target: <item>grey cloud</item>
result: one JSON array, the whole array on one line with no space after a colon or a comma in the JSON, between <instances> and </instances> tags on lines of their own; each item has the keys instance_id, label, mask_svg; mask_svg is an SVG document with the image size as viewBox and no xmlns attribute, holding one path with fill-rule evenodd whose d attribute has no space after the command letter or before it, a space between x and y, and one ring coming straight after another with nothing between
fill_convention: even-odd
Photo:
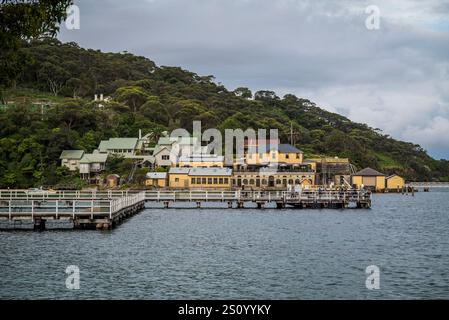
<instances>
[{"instance_id":1,"label":"grey cloud","mask_svg":"<svg viewBox=\"0 0 449 320\"><path fill-rule=\"evenodd\" d=\"M275 89L281 94L289 92L308 98L333 111L339 111L353 119L382 129L396 138L411 140L440 155L444 149L449 159L449 139L441 133L449 129L449 89L449 33L440 31L435 25L448 22L448 5L437 0L421 1L413 0L375 1L381 10L381 30L370 31L365 28L365 8L371 1L344 0L338 1L256 0L139 0L128 2L113 0L88 1L75 1L81 7L81 31L62 30L60 39L64 41L77 41L81 46L109 51L127 51L148 57L160 65L176 65L201 74L212 74L230 89L244 84L254 90Z\"/></svg>"}]
</instances>

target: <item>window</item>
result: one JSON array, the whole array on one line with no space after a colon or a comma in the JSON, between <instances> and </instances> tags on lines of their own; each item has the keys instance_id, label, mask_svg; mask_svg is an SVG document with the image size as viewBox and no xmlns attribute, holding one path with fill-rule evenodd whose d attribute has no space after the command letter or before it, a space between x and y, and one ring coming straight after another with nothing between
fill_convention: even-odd
<instances>
[{"instance_id":1,"label":"window","mask_svg":"<svg viewBox=\"0 0 449 320\"><path fill-rule=\"evenodd\" d=\"M289 154L286 154L285 157L287 159L289 159Z\"/></svg>"},{"instance_id":2,"label":"window","mask_svg":"<svg viewBox=\"0 0 449 320\"><path fill-rule=\"evenodd\" d=\"M288 182L291 186L293 184L293 180L291 179L289 179Z\"/></svg>"},{"instance_id":3,"label":"window","mask_svg":"<svg viewBox=\"0 0 449 320\"><path fill-rule=\"evenodd\" d=\"M254 185L255 181L254 179L250 179L249 183L250 185Z\"/></svg>"},{"instance_id":4,"label":"window","mask_svg":"<svg viewBox=\"0 0 449 320\"><path fill-rule=\"evenodd\" d=\"M170 159L169 155L162 155L161 159L162 157L162 160L169 160Z\"/></svg>"},{"instance_id":5,"label":"window","mask_svg":"<svg viewBox=\"0 0 449 320\"><path fill-rule=\"evenodd\" d=\"M282 182L285 187L287 184L287 179L283 179L283 181Z\"/></svg>"},{"instance_id":6,"label":"window","mask_svg":"<svg viewBox=\"0 0 449 320\"><path fill-rule=\"evenodd\" d=\"M196 184L196 178L192 178L191 181L192 184Z\"/></svg>"},{"instance_id":7,"label":"window","mask_svg":"<svg viewBox=\"0 0 449 320\"><path fill-rule=\"evenodd\" d=\"M179 178L175 178L175 182L179 182Z\"/></svg>"},{"instance_id":8,"label":"window","mask_svg":"<svg viewBox=\"0 0 449 320\"><path fill-rule=\"evenodd\" d=\"M296 159L300 159L300 154L298 152L296 155Z\"/></svg>"},{"instance_id":9,"label":"window","mask_svg":"<svg viewBox=\"0 0 449 320\"><path fill-rule=\"evenodd\" d=\"M208 184L212 184L213 179L212 178L208 178Z\"/></svg>"},{"instance_id":10,"label":"window","mask_svg":"<svg viewBox=\"0 0 449 320\"><path fill-rule=\"evenodd\" d=\"M201 184L201 178L197 178L197 184Z\"/></svg>"},{"instance_id":11,"label":"window","mask_svg":"<svg viewBox=\"0 0 449 320\"><path fill-rule=\"evenodd\" d=\"M202 184L205 185L206 183L206 178L202 178Z\"/></svg>"},{"instance_id":12,"label":"window","mask_svg":"<svg viewBox=\"0 0 449 320\"><path fill-rule=\"evenodd\" d=\"M243 185L247 185L248 184L248 180L247 179L243 179Z\"/></svg>"},{"instance_id":13,"label":"window","mask_svg":"<svg viewBox=\"0 0 449 320\"><path fill-rule=\"evenodd\" d=\"M276 182L277 185L281 184L281 180L279 179L277 179Z\"/></svg>"},{"instance_id":14,"label":"window","mask_svg":"<svg viewBox=\"0 0 449 320\"><path fill-rule=\"evenodd\" d=\"M214 178L213 181L214 184L218 184L218 178Z\"/></svg>"},{"instance_id":15,"label":"window","mask_svg":"<svg viewBox=\"0 0 449 320\"><path fill-rule=\"evenodd\" d=\"M262 185L267 185L267 180L266 179L262 179Z\"/></svg>"},{"instance_id":16,"label":"window","mask_svg":"<svg viewBox=\"0 0 449 320\"><path fill-rule=\"evenodd\" d=\"M223 178L219 178L219 184L223 184Z\"/></svg>"},{"instance_id":17,"label":"window","mask_svg":"<svg viewBox=\"0 0 449 320\"><path fill-rule=\"evenodd\" d=\"M224 184L228 184L229 183L229 179L228 178L224 178Z\"/></svg>"}]
</instances>

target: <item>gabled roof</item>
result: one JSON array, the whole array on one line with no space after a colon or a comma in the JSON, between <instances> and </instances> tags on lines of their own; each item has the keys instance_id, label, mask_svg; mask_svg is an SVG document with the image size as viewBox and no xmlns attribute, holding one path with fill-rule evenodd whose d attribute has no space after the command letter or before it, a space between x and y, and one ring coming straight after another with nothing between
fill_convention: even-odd
<instances>
[{"instance_id":1,"label":"gabled roof","mask_svg":"<svg viewBox=\"0 0 449 320\"><path fill-rule=\"evenodd\" d=\"M152 156L153 154L153 157L160 153L161 151L166 150L170 152L170 150L168 146L157 145L154 150Z\"/></svg>"},{"instance_id":2,"label":"gabled roof","mask_svg":"<svg viewBox=\"0 0 449 320\"><path fill-rule=\"evenodd\" d=\"M84 151L82 150L65 150L61 152L60 159L74 159L79 160L83 157L84 153Z\"/></svg>"},{"instance_id":3,"label":"gabled roof","mask_svg":"<svg viewBox=\"0 0 449 320\"><path fill-rule=\"evenodd\" d=\"M231 176L232 174L232 169L228 168L192 168L191 170L190 168L189 176Z\"/></svg>"},{"instance_id":4,"label":"gabled roof","mask_svg":"<svg viewBox=\"0 0 449 320\"><path fill-rule=\"evenodd\" d=\"M96 152L95 152L91 154L84 154L84 155L80 161L81 164L100 163L105 163L107 160L108 154Z\"/></svg>"},{"instance_id":5,"label":"gabled roof","mask_svg":"<svg viewBox=\"0 0 449 320\"><path fill-rule=\"evenodd\" d=\"M170 139L170 137L160 137L158 140L157 145L161 145L159 146L166 145L172 145L175 141Z\"/></svg>"},{"instance_id":6,"label":"gabled roof","mask_svg":"<svg viewBox=\"0 0 449 320\"><path fill-rule=\"evenodd\" d=\"M388 179L386 180L390 179L394 177L398 177L402 179L404 179L402 177L396 174L393 174L385 178Z\"/></svg>"},{"instance_id":7,"label":"gabled roof","mask_svg":"<svg viewBox=\"0 0 449 320\"><path fill-rule=\"evenodd\" d=\"M151 179L166 179L167 177L167 172L149 172L146 174L146 178Z\"/></svg>"},{"instance_id":8,"label":"gabled roof","mask_svg":"<svg viewBox=\"0 0 449 320\"><path fill-rule=\"evenodd\" d=\"M105 152L109 150L116 149L135 149L138 142L138 138L111 138L108 140L104 140L100 142L99 149L101 152Z\"/></svg>"},{"instance_id":9,"label":"gabled roof","mask_svg":"<svg viewBox=\"0 0 449 320\"><path fill-rule=\"evenodd\" d=\"M274 150L276 150L281 153L303 153L302 151L295 147L289 144L284 144L272 145L269 144L265 145L265 150L261 150L263 151ZM257 152L261 152L260 148L264 146L259 146Z\"/></svg>"},{"instance_id":10,"label":"gabled roof","mask_svg":"<svg viewBox=\"0 0 449 320\"><path fill-rule=\"evenodd\" d=\"M279 144L278 147L278 151L281 153L302 153L302 151L295 147L289 144Z\"/></svg>"},{"instance_id":11,"label":"gabled roof","mask_svg":"<svg viewBox=\"0 0 449 320\"><path fill-rule=\"evenodd\" d=\"M371 168L365 168L355 173L354 176L385 176L385 174L379 172Z\"/></svg>"}]
</instances>

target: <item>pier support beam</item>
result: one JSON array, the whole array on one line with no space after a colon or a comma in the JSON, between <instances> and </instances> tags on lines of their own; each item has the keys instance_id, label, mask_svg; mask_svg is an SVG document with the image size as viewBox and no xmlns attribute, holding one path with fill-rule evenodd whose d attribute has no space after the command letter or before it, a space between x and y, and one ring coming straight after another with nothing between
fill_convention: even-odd
<instances>
[{"instance_id":1,"label":"pier support beam","mask_svg":"<svg viewBox=\"0 0 449 320\"><path fill-rule=\"evenodd\" d=\"M164 201L163 204L165 209L168 209L169 207L169 202L168 201Z\"/></svg>"},{"instance_id":2,"label":"pier support beam","mask_svg":"<svg viewBox=\"0 0 449 320\"><path fill-rule=\"evenodd\" d=\"M201 202L196 202L196 206L197 208L201 208Z\"/></svg>"},{"instance_id":3,"label":"pier support beam","mask_svg":"<svg viewBox=\"0 0 449 320\"><path fill-rule=\"evenodd\" d=\"M259 209L263 209L265 206L265 202L257 202L257 208Z\"/></svg>"},{"instance_id":4,"label":"pier support beam","mask_svg":"<svg viewBox=\"0 0 449 320\"><path fill-rule=\"evenodd\" d=\"M34 230L37 231L41 231L45 230L45 223L46 221L40 218L35 218L34 221Z\"/></svg>"},{"instance_id":5,"label":"pier support beam","mask_svg":"<svg viewBox=\"0 0 449 320\"><path fill-rule=\"evenodd\" d=\"M237 208L244 208L244 203L242 202L238 202L237 204Z\"/></svg>"},{"instance_id":6,"label":"pier support beam","mask_svg":"<svg viewBox=\"0 0 449 320\"><path fill-rule=\"evenodd\" d=\"M285 208L285 203L281 202L276 202L276 207L277 209L281 209Z\"/></svg>"},{"instance_id":7,"label":"pier support beam","mask_svg":"<svg viewBox=\"0 0 449 320\"><path fill-rule=\"evenodd\" d=\"M233 208L233 202L229 201L228 204L228 208Z\"/></svg>"}]
</instances>

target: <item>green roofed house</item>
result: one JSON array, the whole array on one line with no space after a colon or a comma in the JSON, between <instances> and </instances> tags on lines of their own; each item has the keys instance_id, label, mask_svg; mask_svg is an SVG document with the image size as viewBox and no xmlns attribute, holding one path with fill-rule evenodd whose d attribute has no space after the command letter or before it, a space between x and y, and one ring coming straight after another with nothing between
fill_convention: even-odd
<instances>
[{"instance_id":1,"label":"green roofed house","mask_svg":"<svg viewBox=\"0 0 449 320\"><path fill-rule=\"evenodd\" d=\"M84 154L80 162L80 172L81 178L90 182L97 184L100 180L100 173L105 169L105 165L108 157L108 153L100 153L97 149L91 154Z\"/></svg>"},{"instance_id":2,"label":"green roofed house","mask_svg":"<svg viewBox=\"0 0 449 320\"><path fill-rule=\"evenodd\" d=\"M78 171L80 167L80 161L84 155L84 151L82 150L63 150L60 156L61 164L62 167L66 167L71 171Z\"/></svg>"},{"instance_id":3,"label":"green roofed house","mask_svg":"<svg viewBox=\"0 0 449 320\"><path fill-rule=\"evenodd\" d=\"M138 150L138 138L111 138L108 140L104 140L100 142L99 149L100 153L105 153L121 155L125 157L135 155Z\"/></svg>"}]
</instances>

